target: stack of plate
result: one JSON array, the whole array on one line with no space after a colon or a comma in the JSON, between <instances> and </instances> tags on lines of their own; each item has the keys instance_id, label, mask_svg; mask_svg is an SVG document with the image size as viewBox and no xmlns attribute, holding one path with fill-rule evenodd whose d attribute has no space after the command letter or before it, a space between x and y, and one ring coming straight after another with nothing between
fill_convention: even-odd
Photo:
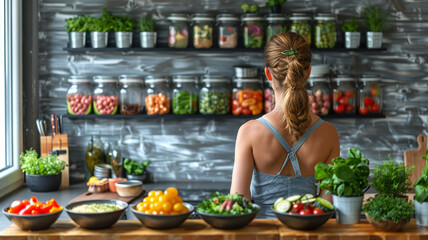
<instances>
[{"instance_id":1,"label":"stack of plate","mask_svg":"<svg viewBox=\"0 0 428 240\"><path fill-rule=\"evenodd\" d=\"M111 165L107 164L96 164L94 168L94 176L98 178L98 179L109 178L111 177L111 173L112 169Z\"/></svg>"}]
</instances>

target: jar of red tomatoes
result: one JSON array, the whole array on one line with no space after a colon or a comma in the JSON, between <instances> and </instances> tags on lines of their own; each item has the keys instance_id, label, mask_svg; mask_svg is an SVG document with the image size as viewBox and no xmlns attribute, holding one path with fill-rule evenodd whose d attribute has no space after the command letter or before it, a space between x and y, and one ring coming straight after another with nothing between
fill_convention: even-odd
<instances>
[{"instance_id":1,"label":"jar of red tomatoes","mask_svg":"<svg viewBox=\"0 0 428 240\"><path fill-rule=\"evenodd\" d=\"M232 115L258 115L262 113L263 109L263 102L262 81L258 78L240 78L238 77L234 79L234 85L232 97Z\"/></svg>"},{"instance_id":2,"label":"jar of red tomatoes","mask_svg":"<svg viewBox=\"0 0 428 240\"><path fill-rule=\"evenodd\" d=\"M356 84L355 80L352 76L346 75L339 75L335 78L336 86L333 90L333 109L336 114L354 114L356 106Z\"/></svg>"},{"instance_id":3,"label":"jar of red tomatoes","mask_svg":"<svg viewBox=\"0 0 428 240\"><path fill-rule=\"evenodd\" d=\"M311 76L308 81L309 83L309 87L308 91L309 97L309 102L311 109L314 114L325 115L329 114L331 105L331 93L329 83L329 78L325 76L317 76L313 77Z\"/></svg>"},{"instance_id":4,"label":"jar of red tomatoes","mask_svg":"<svg viewBox=\"0 0 428 240\"><path fill-rule=\"evenodd\" d=\"M376 114L380 113L382 109L382 93L380 85L380 77L376 75L363 75L360 79L361 85L360 83L359 94L360 98L359 105L359 112L361 115Z\"/></svg>"},{"instance_id":5,"label":"jar of red tomatoes","mask_svg":"<svg viewBox=\"0 0 428 240\"><path fill-rule=\"evenodd\" d=\"M275 97L274 92L272 86L272 81L267 80L267 78L265 78L264 81L264 111L267 113L272 111L275 107Z\"/></svg>"},{"instance_id":6,"label":"jar of red tomatoes","mask_svg":"<svg viewBox=\"0 0 428 240\"><path fill-rule=\"evenodd\" d=\"M72 84L67 91L66 97L67 105L67 113L74 115L86 115L92 113L92 92L91 81L90 77L82 76L69 76L71 77L67 80Z\"/></svg>"},{"instance_id":7,"label":"jar of red tomatoes","mask_svg":"<svg viewBox=\"0 0 428 240\"><path fill-rule=\"evenodd\" d=\"M94 76L94 81L97 85L93 92L93 99L94 113L100 115L113 115L117 113L118 109L118 101L119 91L117 87L117 79L113 77L109 76Z\"/></svg>"}]
</instances>

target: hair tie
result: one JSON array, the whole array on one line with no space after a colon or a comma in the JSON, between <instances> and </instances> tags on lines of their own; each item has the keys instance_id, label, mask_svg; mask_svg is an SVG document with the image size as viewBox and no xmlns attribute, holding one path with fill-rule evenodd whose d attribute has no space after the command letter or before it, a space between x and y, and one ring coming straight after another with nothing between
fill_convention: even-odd
<instances>
[{"instance_id":1,"label":"hair tie","mask_svg":"<svg viewBox=\"0 0 428 240\"><path fill-rule=\"evenodd\" d=\"M283 54L289 56L294 55L297 59L299 55L297 51L295 50L293 49L295 48L290 48L290 50L285 50L281 52Z\"/></svg>"}]
</instances>

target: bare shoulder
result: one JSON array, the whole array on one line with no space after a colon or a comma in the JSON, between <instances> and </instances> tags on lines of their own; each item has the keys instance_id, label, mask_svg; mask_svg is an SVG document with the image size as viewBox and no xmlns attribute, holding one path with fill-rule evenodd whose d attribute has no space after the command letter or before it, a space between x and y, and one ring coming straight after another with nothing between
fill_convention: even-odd
<instances>
[{"instance_id":1,"label":"bare shoulder","mask_svg":"<svg viewBox=\"0 0 428 240\"><path fill-rule=\"evenodd\" d=\"M261 124L259 121L255 120L250 120L245 123L239 128L238 135L247 137L256 135L258 132L257 128L258 129L260 129Z\"/></svg>"}]
</instances>

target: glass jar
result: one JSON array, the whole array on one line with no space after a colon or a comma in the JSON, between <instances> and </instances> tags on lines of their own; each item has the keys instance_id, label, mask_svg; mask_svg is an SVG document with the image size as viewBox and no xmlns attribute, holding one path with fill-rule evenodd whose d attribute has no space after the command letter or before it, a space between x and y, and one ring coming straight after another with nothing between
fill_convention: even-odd
<instances>
[{"instance_id":1,"label":"glass jar","mask_svg":"<svg viewBox=\"0 0 428 240\"><path fill-rule=\"evenodd\" d=\"M101 163L105 162L106 158L106 157L103 150L103 144L99 136L91 136L90 143L89 141L85 156L86 162L86 164L91 176L93 176L94 175L94 171L95 165Z\"/></svg>"},{"instance_id":2,"label":"glass jar","mask_svg":"<svg viewBox=\"0 0 428 240\"><path fill-rule=\"evenodd\" d=\"M270 81L265 78L264 83L264 111L267 113L275 109L275 97L274 92L272 86L272 81Z\"/></svg>"},{"instance_id":3,"label":"glass jar","mask_svg":"<svg viewBox=\"0 0 428 240\"><path fill-rule=\"evenodd\" d=\"M188 24L188 16L185 14L181 14L173 13L167 18L170 22L169 29L169 34L168 43L169 47L174 48L187 48L188 46L189 35Z\"/></svg>"},{"instance_id":4,"label":"glass jar","mask_svg":"<svg viewBox=\"0 0 428 240\"><path fill-rule=\"evenodd\" d=\"M172 105L173 111L172 109L173 114L181 115L192 114L197 113L198 93L199 92L196 85L197 82L197 78L193 76L188 76L181 75L173 77L173 82L174 86L173 91Z\"/></svg>"},{"instance_id":5,"label":"glass jar","mask_svg":"<svg viewBox=\"0 0 428 240\"><path fill-rule=\"evenodd\" d=\"M308 91L309 97L309 103L311 107L311 111L315 114L321 115L325 115L329 114L331 105L331 93L329 85L329 78L322 76L318 76L316 77L310 77L308 81L309 83L309 87Z\"/></svg>"},{"instance_id":6,"label":"glass jar","mask_svg":"<svg viewBox=\"0 0 428 240\"><path fill-rule=\"evenodd\" d=\"M336 86L333 90L333 109L336 114L354 114L356 105L356 91L355 80L353 77L346 75L339 75L333 80L336 82Z\"/></svg>"},{"instance_id":7,"label":"glass jar","mask_svg":"<svg viewBox=\"0 0 428 240\"><path fill-rule=\"evenodd\" d=\"M327 13L320 13L314 18L317 22L314 32L315 36L315 46L318 48L334 48L336 43L336 25L335 23L336 19L334 15Z\"/></svg>"},{"instance_id":8,"label":"glass jar","mask_svg":"<svg viewBox=\"0 0 428 240\"><path fill-rule=\"evenodd\" d=\"M67 105L67 113L74 115L89 115L92 111L92 95L91 78L84 76L70 76L68 82L72 84L67 91L66 97Z\"/></svg>"},{"instance_id":9,"label":"glass jar","mask_svg":"<svg viewBox=\"0 0 428 240\"><path fill-rule=\"evenodd\" d=\"M205 75L202 80L203 86L200 91L199 110L201 114L228 114L230 111L230 90L229 79L221 76L211 76Z\"/></svg>"},{"instance_id":10,"label":"glass jar","mask_svg":"<svg viewBox=\"0 0 428 240\"><path fill-rule=\"evenodd\" d=\"M311 24L310 26L311 17L304 13L293 13L290 18L292 22L290 26L290 31L298 34L303 36L305 38L309 45L311 45Z\"/></svg>"},{"instance_id":11,"label":"glass jar","mask_svg":"<svg viewBox=\"0 0 428 240\"><path fill-rule=\"evenodd\" d=\"M262 113L263 109L263 102L262 81L258 78L234 78L234 87L232 93L232 115L258 115Z\"/></svg>"},{"instance_id":12,"label":"glass jar","mask_svg":"<svg viewBox=\"0 0 428 240\"><path fill-rule=\"evenodd\" d=\"M197 13L192 16L193 30L193 44L194 48L211 48L213 44L213 24L214 18L212 18L209 14Z\"/></svg>"},{"instance_id":13,"label":"glass jar","mask_svg":"<svg viewBox=\"0 0 428 240\"><path fill-rule=\"evenodd\" d=\"M167 85L168 79L164 77L149 76L145 79L146 87L146 92L145 103L148 116L149 115L157 115L166 114L170 113L170 91Z\"/></svg>"},{"instance_id":14,"label":"glass jar","mask_svg":"<svg viewBox=\"0 0 428 240\"><path fill-rule=\"evenodd\" d=\"M118 143L116 142L110 142L108 146L108 148L106 158L106 162L111 165L112 171L112 178L119 178L121 174L122 168L122 161L121 151Z\"/></svg>"},{"instance_id":15,"label":"glass jar","mask_svg":"<svg viewBox=\"0 0 428 240\"><path fill-rule=\"evenodd\" d=\"M236 48L238 43L238 32L239 18L232 14L221 14L217 16L218 32L219 35L218 44L220 48Z\"/></svg>"},{"instance_id":16,"label":"glass jar","mask_svg":"<svg viewBox=\"0 0 428 240\"><path fill-rule=\"evenodd\" d=\"M243 28L243 37L244 47L247 48L262 48L264 43L263 39L264 37L263 18L255 14L246 14L242 16Z\"/></svg>"},{"instance_id":17,"label":"glass jar","mask_svg":"<svg viewBox=\"0 0 428 240\"><path fill-rule=\"evenodd\" d=\"M273 35L286 32L286 23L285 25L286 18L283 14L279 14L271 13L266 18L266 19L268 22L268 24L266 30L266 42L268 42Z\"/></svg>"},{"instance_id":18,"label":"glass jar","mask_svg":"<svg viewBox=\"0 0 428 240\"><path fill-rule=\"evenodd\" d=\"M144 106L143 100L144 94L143 83L143 79L137 76L133 76L121 75L119 78L119 83L121 84L120 95L120 114L125 115L130 115L139 114L143 112Z\"/></svg>"},{"instance_id":19,"label":"glass jar","mask_svg":"<svg viewBox=\"0 0 428 240\"><path fill-rule=\"evenodd\" d=\"M376 75L363 75L360 80L362 84L359 90L359 113L362 115L373 114L377 114L381 113L382 109L383 99L382 90L380 87L380 77Z\"/></svg>"},{"instance_id":20,"label":"glass jar","mask_svg":"<svg viewBox=\"0 0 428 240\"><path fill-rule=\"evenodd\" d=\"M113 115L117 113L118 109L118 98L119 92L117 86L117 79L110 76L94 76L94 82L98 85L94 88L93 95L93 99L94 113L100 115Z\"/></svg>"}]
</instances>

